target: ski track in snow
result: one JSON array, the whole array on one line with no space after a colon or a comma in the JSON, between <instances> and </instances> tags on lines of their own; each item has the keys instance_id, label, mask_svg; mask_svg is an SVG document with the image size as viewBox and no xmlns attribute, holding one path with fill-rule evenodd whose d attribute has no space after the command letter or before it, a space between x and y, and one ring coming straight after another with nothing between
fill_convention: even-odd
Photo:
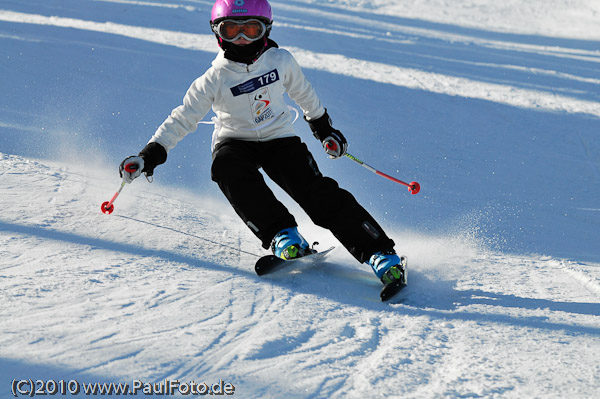
<instances>
[{"instance_id":1,"label":"ski track in snow","mask_svg":"<svg viewBox=\"0 0 600 399\"><path fill-rule=\"evenodd\" d=\"M0 220L0 287L2 310L1 356L5 359L23 359L48 366L47 376L68 373L85 378L117 381L178 379L232 382L240 397L321 397L340 398L373 396L400 397L568 397L576 386L581 398L597 390L597 349L600 342L600 310L597 274L599 264L569 264L557 259L535 256L527 257L494 253L461 236L435 237L399 233L395 238L409 244L409 286L395 305L378 302L379 285L367 270L338 248L323 265L259 279L251 270L255 256L234 250L243 248L257 254L263 254L241 224L203 199L181 193L176 195L138 181L126 187L111 217L99 212L100 200L112 192L111 180L82 174L67 168L2 154L0 162L3 207L12 209ZM402 375L402 384L388 384L395 374ZM11 377L11 370L0 363L3 375ZM160 210L152 205L161 201Z\"/></svg>"}]
</instances>

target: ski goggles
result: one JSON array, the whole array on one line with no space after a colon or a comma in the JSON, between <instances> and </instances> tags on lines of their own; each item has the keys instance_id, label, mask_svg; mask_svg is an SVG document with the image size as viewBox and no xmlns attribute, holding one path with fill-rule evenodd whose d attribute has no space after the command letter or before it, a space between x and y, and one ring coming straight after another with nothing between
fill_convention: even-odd
<instances>
[{"instance_id":1,"label":"ski goggles","mask_svg":"<svg viewBox=\"0 0 600 399\"><path fill-rule=\"evenodd\" d=\"M257 19L238 20L230 19L226 19L216 24L212 25L212 30L222 39L229 42L232 42L242 37L250 41L255 41L264 36L268 29L268 26L263 22Z\"/></svg>"}]
</instances>

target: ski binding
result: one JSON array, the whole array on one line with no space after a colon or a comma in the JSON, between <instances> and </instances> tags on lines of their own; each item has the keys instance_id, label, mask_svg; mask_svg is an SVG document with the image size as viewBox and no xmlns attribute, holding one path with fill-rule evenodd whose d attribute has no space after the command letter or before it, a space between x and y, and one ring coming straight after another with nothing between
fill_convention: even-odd
<instances>
[{"instance_id":1,"label":"ski binding","mask_svg":"<svg viewBox=\"0 0 600 399\"><path fill-rule=\"evenodd\" d=\"M401 258L401 264L404 271L403 276L401 279L384 285L380 292L380 299L384 302L388 301L401 291L407 284L407 259L404 255Z\"/></svg>"}]
</instances>

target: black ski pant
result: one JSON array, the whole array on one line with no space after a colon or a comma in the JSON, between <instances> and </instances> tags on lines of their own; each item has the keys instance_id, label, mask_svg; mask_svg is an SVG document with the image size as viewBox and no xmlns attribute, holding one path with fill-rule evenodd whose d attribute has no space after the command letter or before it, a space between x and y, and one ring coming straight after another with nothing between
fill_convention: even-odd
<instances>
[{"instance_id":1,"label":"black ski pant","mask_svg":"<svg viewBox=\"0 0 600 399\"><path fill-rule=\"evenodd\" d=\"M359 204L351 193L339 187L336 181L321 174L313 157L304 143L297 137L290 137L263 142L232 140L220 143L213 152L213 161L211 171L212 178L219 186L236 212L261 241L264 248L268 249L274 236L283 229L297 226L294 216L287 209L275 196L266 183L259 168L298 203L315 224L331 231L340 242L359 262L364 263L375 252L393 248L394 243L369 213Z\"/></svg>"}]
</instances>

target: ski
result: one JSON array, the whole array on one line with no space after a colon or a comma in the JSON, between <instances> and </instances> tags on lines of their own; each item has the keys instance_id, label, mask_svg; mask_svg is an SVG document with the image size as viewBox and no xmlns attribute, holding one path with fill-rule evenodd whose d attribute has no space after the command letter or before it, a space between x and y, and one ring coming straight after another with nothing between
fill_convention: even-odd
<instances>
[{"instance_id":1,"label":"ski","mask_svg":"<svg viewBox=\"0 0 600 399\"><path fill-rule=\"evenodd\" d=\"M255 272L260 276L273 273L286 267L295 265L293 263L310 263L315 264L320 262L336 247L331 247L325 250L306 255L302 257L289 260L282 259L272 255L267 255L259 258L255 265ZM380 292L380 298L382 302L386 302L390 300L400 292L407 284L407 261L406 257L401 257L404 274L403 278L399 281L397 281L384 285Z\"/></svg>"},{"instance_id":2,"label":"ski","mask_svg":"<svg viewBox=\"0 0 600 399\"><path fill-rule=\"evenodd\" d=\"M384 285L380 292L380 298L382 302L386 302L388 301L401 291L407 285L399 282L394 282Z\"/></svg>"},{"instance_id":3,"label":"ski","mask_svg":"<svg viewBox=\"0 0 600 399\"><path fill-rule=\"evenodd\" d=\"M403 256L401 258L401 262L404 270L404 274L401 280L396 281L384 285L380 292L380 298L382 302L388 301L401 291L407 284L407 258Z\"/></svg>"},{"instance_id":4,"label":"ski","mask_svg":"<svg viewBox=\"0 0 600 399\"><path fill-rule=\"evenodd\" d=\"M271 273L283 268L283 266L288 266L296 262L308 263L318 263L329 253L336 247L331 247L326 250L312 253L299 258L289 260L285 260L272 255L267 255L259 258L255 265L255 272L260 276Z\"/></svg>"}]
</instances>

